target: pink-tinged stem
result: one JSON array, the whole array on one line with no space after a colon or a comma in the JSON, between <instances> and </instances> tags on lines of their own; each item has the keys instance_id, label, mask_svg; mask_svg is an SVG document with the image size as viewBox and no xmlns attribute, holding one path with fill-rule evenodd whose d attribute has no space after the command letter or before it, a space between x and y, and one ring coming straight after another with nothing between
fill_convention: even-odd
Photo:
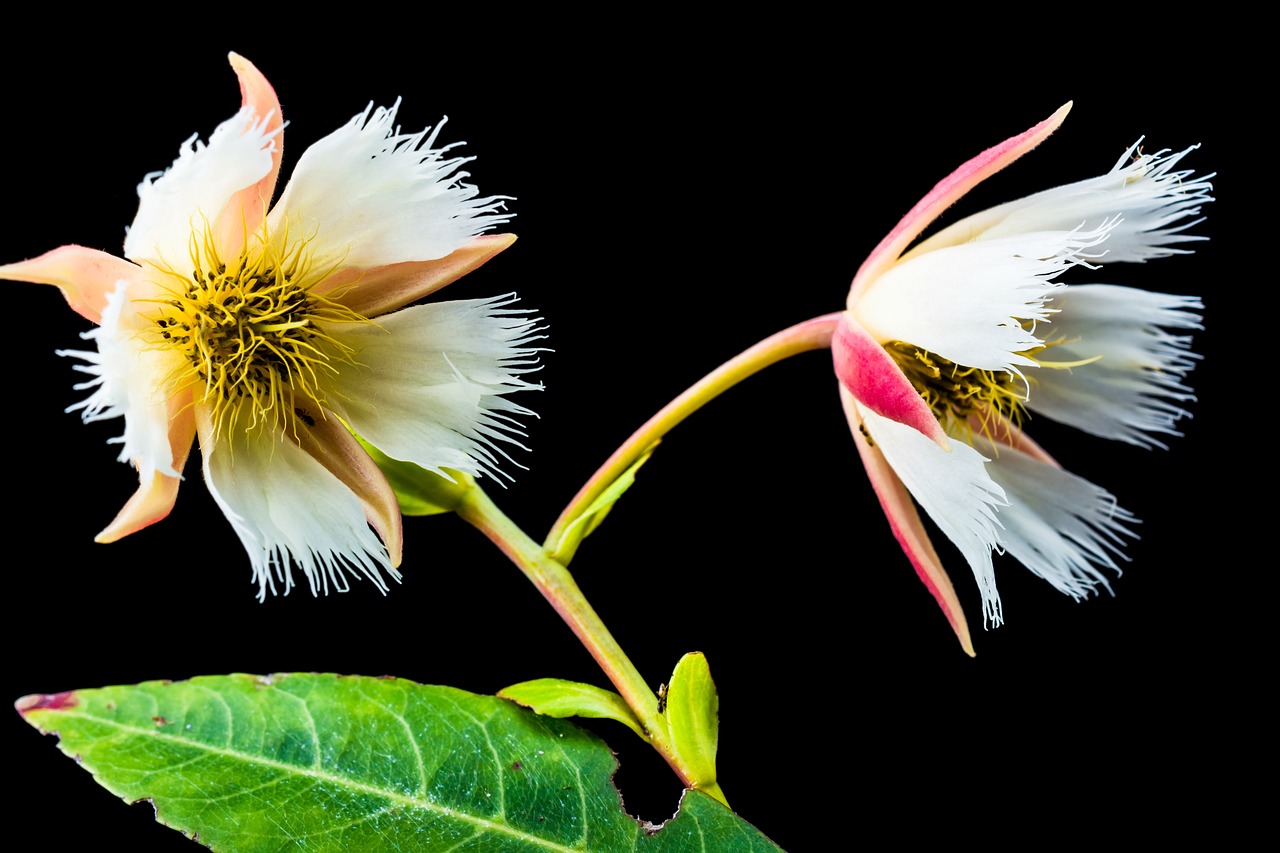
<instances>
[{"instance_id":1,"label":"pink-tinged stem","mask_svg":"<svg viewBox=\"0 0 1280 853\"><path fill-rule=\"evenodd\" d=\"M567 527L656 442L687 417L728 389L763 369L784 359L801 353L829 347L842 311L808 320L777 333L751 347L713 371L669 403L627 439L592 476L562 512L545 540L547 547L553 551Z\"/></svg>"},{"instance_id":2,"label":"pink-tinged stem","mask_svg":"<svg viewBox=\"0 0 1280 853\"><path fill-rule=\"evenodd\" d=\"M670 740L667 724L658 709L658 699L588 602L566 567L550 557L546 550L534 541L500 511L479 486L468 490L456 509L458 515L476 528L500 548L521 570L568 625L601 668L640 722L652 743L687 787L696 787L694 774L680 761Z\"/></svg>"},{"instance_id":3,"label":"pink-tinged stem","mask_svg":"<svg viewBox=\"0 0 1280 853\"><path fill-rule=\"evenodd\" d=\"M696 787L696 775L683 764L672 745L666 721L659 712L658 699L583 595L566 566L551 556L552 546L540 546L504 515L479 486L469 489L456 508L456 513L490 539L517 565L577 636L639 720L651 742L687 787ZM767 338L716 369L671 402L631 436L589 480L559 518L546 542L555 543L569 524L661 437L707 402L757 372L794 354L830 347L840 312L805 321ZM717 787L716 795L723 801L723 795Z\"/></svg>"}]
</instances>

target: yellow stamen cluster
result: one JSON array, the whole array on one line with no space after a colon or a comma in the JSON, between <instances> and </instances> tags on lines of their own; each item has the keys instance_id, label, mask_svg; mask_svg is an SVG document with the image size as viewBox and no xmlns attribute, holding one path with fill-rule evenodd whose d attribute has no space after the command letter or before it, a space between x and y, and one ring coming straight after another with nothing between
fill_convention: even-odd
<instances>
[{"instance_id":1,"label":"yellow stamen cluster","mask_svg":"<svg viewBox=\"0 0 1280 853\"><path fill-rule=\"evenodd\" d=\"M203 246L192 246L193 272L179 277L183 284L168 288L171 297L155 300L160 307L153 318L162 345L178 350L186 363L176 383L195 385L196 400L209 407L215 429L270 427L276 429L296 429L296 418L313 422L325 400L328 380L339 372L334 362L350 362L350 351L324 331L323 322L366 322L362 316L310 291L325 276L314 273L304 240L283 249L274 249L266 234L248 242L245 250L231 262L222 262L207 236Z\"/></svg>"},{"instance_id":2,"label":"yellow stamen cluster","mask_svg":"<svg viewBox=\"0 0 1280 853\"><path fill-rule=\"evenodd\" d=\"M884 346L944 427L954 424L963 428L975 418L986 427L997 416L1002 416L1019 426L1025 414L1027 384L1024 379L1008 373L961 366L905 342L893 341Z\"/></svg>"}]
</instances>

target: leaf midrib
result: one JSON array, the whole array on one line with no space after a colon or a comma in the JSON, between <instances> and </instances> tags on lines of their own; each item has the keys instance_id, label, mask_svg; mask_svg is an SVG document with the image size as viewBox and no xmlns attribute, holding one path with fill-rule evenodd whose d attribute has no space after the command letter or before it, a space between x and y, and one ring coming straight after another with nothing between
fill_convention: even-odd
<instances>
[{"instance_id":1,"label":"leaf midrib","mask_svg":"<svg viewBox=\"0 0 1280 853\"><path fill-rule=\"evenodd\" d=\"M347 778L230 749L183 738L154 729L123 723L117 720L70 709L46 712L60 718L79 718L115 728L123 732L152 739L158 738L172 743L203 750L210 754L223 756L329 783L364 793L378 796L406 806L441 815L533 844L548 850L566 853L582 853L583 847L568 847L516 830L508 825L494 822L427 801L414 798Z\"/></svg>"}]
</instances>

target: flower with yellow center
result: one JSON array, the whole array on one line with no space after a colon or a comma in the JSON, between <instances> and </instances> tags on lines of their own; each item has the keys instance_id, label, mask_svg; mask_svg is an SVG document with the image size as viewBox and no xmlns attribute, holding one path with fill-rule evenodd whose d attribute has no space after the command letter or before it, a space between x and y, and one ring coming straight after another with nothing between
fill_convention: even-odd
<instances>
[{"instance_id":1,"label":"flower with yellow center","mask_svg":"<svg viewBox=\"0 0 1280 853\"><path fill-rule=\"evenodd\" d=\"M300 566L314 592L346 588L348 573L366 577L385 591L385 577L399 578L402 521L394 492L355 435L392 457L438 472L495 475L502 452L496 443L520 436L514 416L530 414L505 395L539 387L521 377L537 367L536 323L508 297L412 305L511 246L515 236L482 233L510 220L501 197L480 198L450 146L435 147L439 130L403 135L394 125L397 108L369 108L304 152L275 206L269 206L280 167L284 127L276 93L255 66L233 53L229 58L241 84L242 108L204 143L190 138L169 170L150 175L139 185L140 207L124 243L124 258L72 244L0 269L0 278L56 285L76 311L98 325L84 336L97 350L60 352L80 359L91 395L76 407L86 421L123 416L120 459L137 466L140 488L97 540L111 542L164 518L172 508L189 450L198 435L207 485L249 553L260 594L292 587L292 565Z\"/></svg>"},{"instance_id":2,"label":"flower with yellow center","mask_svg":"<svg viewBox=\"0 0 1280 853\"><path fill-rule=\"evenodd\" d=\"M949 619L966 650L973 652L964 615L916 510L918 503L967 559L982 591L985 622L1000 625L1003 613L993 574L992 551L1007 552L1063 592L1079 599L1109 584L1103 570L1114 570L1133 518L1107 491L1065 470L1021 430L1027 413L1040 414L1098 436L1145 447L1163 447L1158 435L1174 435L1192 394L1182 381L1197 361L1185 331L1200 328L1200 299L1104 284L1063 284L1062 273L1184 253L1202 203L1211 200L1209 179L1174 169L1188 152L1144 154L1134 144L1106 175L1053 189L968 217L913 245L927 226L964 193L1038 144L1064 121L1069 104L1045 121L970 160L928 193L881 242L857 272L831 342L848 422L872 482L901 546Z\"/></svg>"}]
</instances>

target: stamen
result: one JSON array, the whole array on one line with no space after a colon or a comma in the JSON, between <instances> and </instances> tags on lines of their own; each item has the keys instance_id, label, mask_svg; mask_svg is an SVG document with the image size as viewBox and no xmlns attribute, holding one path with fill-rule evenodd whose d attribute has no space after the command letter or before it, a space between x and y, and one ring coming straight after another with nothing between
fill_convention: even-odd
<instances>
[{"instance_id":1,"label":"stamen","mask_svg":"<svg viewBox=\"0 0 1280 853\"><path fill-rule=\"evenodd\" d=\"M973 417L985 425L993 422L996 417L1004 417L1018 426L1025 416L1027 386L1024 379L1008 373L961 366L903 341L891 341L885 347L944 427L958 426L965 430Z\"/></svg>"},{"instance_id":2,"label":"stamen","mask_svg":"<svg viewBox=\"0 0 1280 853\"><path fill-rule=\"evenodd\" d=\"M338 374L338 364L352 362L353 351L325 332L324 323L369 322L364 316L312 292L313 287L325 278L327 271L315 271L305 239L290 244L284 239L273 239L265 232L246 241L246 249L230 262L220 258L208 232L193 237L191 255L193 270L189 276L168 271L182 283L169 290L172 298L153 300L160 307L154 318L158 345L179 351L186 365L172 380L174 387L196 385L195 399L210 408L215 430L265 428L296 431L298 419L313 425L312 403L324 404L330 379Z\"/></svg>"},{"instance_id":3,"label":"stamen","mask_svg":"<svg viewBox=\"0 0 1280 853\"><path fill-rule=\"evenodd\" d=\"M1026 404L1034 379L1003 372L964 367L903 341L892 341L884 346L946 430L953 429L966 436L977 426L982 435L994 440L994 433L1003 431L1007 422L1019 429L1027 416ZM1051 361L1041 357L1048 349L1070 341L1056 340L1018 354L1035 362L1038 368L1067 370L1088 365L1100 360L1102 356L1063 361Z\"/></svg>"}]
</instances>

